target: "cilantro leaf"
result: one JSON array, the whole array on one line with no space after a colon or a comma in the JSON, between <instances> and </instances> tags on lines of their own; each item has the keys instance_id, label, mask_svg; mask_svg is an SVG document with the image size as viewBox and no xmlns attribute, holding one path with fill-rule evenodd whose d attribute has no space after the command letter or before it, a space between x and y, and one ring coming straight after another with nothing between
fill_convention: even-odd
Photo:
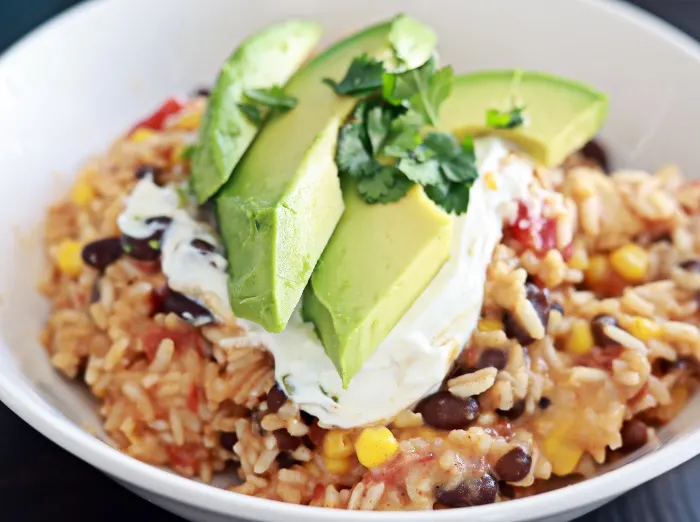
<instances>
[{"instance_id":1,"label":"cilantro leaf","mask_svg":"<svg viewBox=\"0 0 700 522\"><path fill-rule=\"evenodd\" d=\"M329 78L325 78L323 82L331 86L338 95L342 95L363 96L381 87L384 73L384 66L382 62L363 54L353 60L345 76L339 83Z\"/></svg>"},{"instance_id":2,"label":"cilantro leaf","mask_svg":"<svg viewBox=\"0 0 700 522\"><path fill-rule=\"evenodd\" d=\"M478 176L476 164L476 158L472 147L467 141L467 149L461 146L453 135L444 133L430 133L426 137L422 146L432 152L430 157L436 157L440 163L442 172L447 180L457 183L468 182L473 182Z\"/></svg>"},{"instance_id":3,"label":"cilantro leaf","mask_svg":"<svg viewBox=\"0 0 700 522\"><path fill-rule=\"evenodd\" d=\"M248 101L254 104L272 108L291 109L295 107L298 101L297 98L285 94L283 89L278 86L274 86L270 88L247 89L243 92Z\"/></svg>"},{"instance_id":4,"label":"cilantro leaf","mask_svg":"<svg viewBox=\"0 0 700 522\"><path fill-rule=\"evenodd\" d=\"M357 189L362 198L368 203L387 203L400 200L407 192L413 184L411 181L393 166L383 166L372 176L362 178L357 185Z\"/></svg>"},{"instance_id":5,"label":"cilantro leaf","mask_svg":"<svg viewBox=\"0 0 700 522\"><path fill-rule=\"evenodd\" d=\"M486 125L489 127L499 129L512 129L524 125L526 122L526 118L524 113L525 108L521 106L517 106L508 111L501 111L497 109L488 109L486 115Z\"/></svg>"},{"instance_id":6,"label":"cilantro leaf","mask_svg":"<svg viewBox=\"0 0 700 522\"><path fill-rule=\"evenodd\" d=\"M423 118L415 112L409 111L393 120L391 124L390 132L386 139L382 153L386 156L399 158L403 157L407 157L409 152L414 150L423 141L419 131L423 125Z\"/></svg>"},{"instance_id":7,"label":"cilantro leaf","mask_svg":"<svg viewBox=\"0 0 700 522\"><path fill-rule=\"evenodd\" d=\"M413 69L419 66L429 59L435 48L437 40L437 35L431 28L407 16L400 15L392 21L392 27L388 38L396 58L398 62L397 66L399 70Z\"/></svg>"},{"instance_id":8,"label":"cilantro leaf","mask_svg":"<svg viewBox=\"0 0 700 522\"><path fill-rule=\"evenodd\" d=\"M443 183L443 176L441 170L440 163L436 160L432 159L422 162L412 158L402 158L397 164L397 168L410 180L423 186L436 185Z\"/></svg>"},{"instance_id":9,"label":"cilantro leaf","mask_svg":"<svg viewBox=\"0 0 700 522\"><path fill-rule=\"evenodd\" d=\"M368 140L363 122L353 122L342 127L339 136L336 154L336 163L340 172L355 178L365 176L375 171L378 167L369 150Z\"/></svg>"},{"instance_id":10,"label":"cilantro leaf","mask_svg":"<svg viewBox=\"0 0 700 522\"><path fill-rule=\"evenodd\" d=\"M398 74L385 74L382 83L382 94L387 101L395 105L405 105L423 117L425 123L435 126L438 121L439 107L450 94L453 81L453 71L450 66L435 71L435 59L430 59L421 67Z\"/></svg>"},{"instance_id":11,"label":"cilantro leaf","mask_svg":"<svg viewBox=\"0 0 700 522\"><path fill-rule=\"evenodd\" d=\"M377 105L368 110L366 116L367 134L371 150L375 155L380 151L391 129L392 118L392 114L389 110L385 110L382 106Z\"/></svg>"},{"instance_id":12,"label":"cilantro leaf","mask_svg":"<svg viewBox=\"0 0 700 522\"><path fill-rule=\"evenodd\" d=\"M254 104L242 103L237 105L241 111L252 124L256 126L260 126L263 121L263 116L261 111L259 107Z\"/></svg>"},{"instance_id":13,"label":"cilantro leaf","mask_svg":"<svg viewBox=\"0 0 700 522\"><path fill-rule=\"evenodd\" d=\"M467 210L469 203L469 199L471 184L461 184L448 182L441 185L432 185L425 187L425 192L428 197L439 206L449 213L462 214Z\"/></svg>"}]
</instances>

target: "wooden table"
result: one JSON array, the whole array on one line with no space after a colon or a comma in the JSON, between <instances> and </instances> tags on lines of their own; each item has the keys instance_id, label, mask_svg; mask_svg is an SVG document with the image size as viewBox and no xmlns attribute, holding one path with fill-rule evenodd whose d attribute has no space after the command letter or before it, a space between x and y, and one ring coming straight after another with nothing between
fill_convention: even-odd
<instances>
[{"instance_id":1,"label":"wooden table","mask_svg":"<svg viewBox=\"0 0 700 522\"><path fill-rule=\"evenodd\" d=\"M29 427L0 403L0 522L43 522L68 520L72 522L120 522L137 518L151 522L182 522L179 518L169 514L128 492L94 469L66 452ZM591 514L580 519L580 522L687 522L700 520L700 496L697 492L700 481L700 456L681 467L633 491ZM5 0L0 3L0 50L39 23L73 4L75 0ZM700 0L634 0L635 3L665 18L695 37L700 39Z\"/></svg>"}]
</instances>

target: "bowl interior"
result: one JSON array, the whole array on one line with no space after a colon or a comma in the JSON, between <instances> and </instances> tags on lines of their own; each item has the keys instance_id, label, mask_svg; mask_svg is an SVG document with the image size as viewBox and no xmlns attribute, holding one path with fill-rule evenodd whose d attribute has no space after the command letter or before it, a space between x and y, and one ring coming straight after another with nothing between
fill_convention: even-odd
<instances>
[{"instance_id":1,"label":"bowl interior","mask_svg":"<svg viewBox=\"0 0 700 522\"><path fill-rule=\"evenodd\" d=\"M439 33L442 61L453 64L457 73L486 68L517 67L544 70L589 82L610 94L611 112L601 137L611 150L615 165L652 170L676 162L689 177L700 171L695 122L700 121L700 105L694 102L700 87L699 54L685 38L618 6L615 2L540 0L398 1L358 0L340 3L315 0L266 0L264 10L257 3L220 0L124 0L120 2L92 1L29 37L0 60L0 230L0 381L13 386L13 402L29 404L47 418L66 418L80 428L99 429L96 401L52 370L37 338L48 308L34 288L42 270L41 230L45 207L65 190L81 161L105 148L110 140L168 96L212 83L220 63L243 37L266 24L290 17L312 17L327 27L325 43L364 25L404 10L433 25ZM700 398L696 396L677 419L660 431L664 442L686 436L696 429ZM645 449L615 466L639 457Z\"/></svg>"}]
</instances>

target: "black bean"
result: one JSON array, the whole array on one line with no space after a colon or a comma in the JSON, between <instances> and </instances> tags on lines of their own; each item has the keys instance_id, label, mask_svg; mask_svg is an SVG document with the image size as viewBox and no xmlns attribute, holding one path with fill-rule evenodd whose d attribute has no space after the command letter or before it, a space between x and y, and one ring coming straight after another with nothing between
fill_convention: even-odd
<instances>
[{"instance_id":1,"label":"black bean","mask_svg":"<svg viewBox=\"0 0 700 522\"><path fill-rule=\"evenodd\" d=\"M679 265L683 270L694 273L700 273L700 260L694 259L690 259L692 260L687 260L683 262Z\"/></svg>"},{"instance_id":2,"label":"black bean","mask_svg":"<svg viewBox=\"0 0 700 522\"><path fill-rule=\"evenodd\" d=\"M277 455L276 460L280 469L286 469L290 468L299 463L296 459L294 459L290 453L286 451L282 451Z\"/></svg>"},{"instance_id":3,"label":"black bean","mask_svg":"<svg viewBox=\"0 0 700 522\"><path fill-rule=\"evenodd\" d=\"M151 176L152 180L155 184L159 184L160 178L162 176L163 172L161 168L153 165L142 165L136 169L135 174L136 179L140 180L144 178L149 175Z\"/></svg>"},{"instance_id":4,"label":"black bean","mask_svg":"<svg viewBox=\"0 0 700 522\"><path fill-rule=\"evenodd\" d=\"M441 488L438 488L436 492L436 498L439 503L451 507L464 507L488 504L495 502L498 491L498 484L490 474L486 474L481 477L468 479L462 482L455 488L450 490Z\"/></svg>"},{"instance_id":5,"label":"black bean","mask_svg":"<svg viewBox=\"0 0 700 522\"><path fill-rule=\"evenodd\" d=\"M121 236L121 244L123 251L133 258L142 261L155 261L159 259L161 251L161 241L162 233L158 232L147 238L135 238L125 235Z\"/></svg>"},{"instance_id":6,"label":"black bean","mask_svg":"<svg viewBox=\"0 0 700 522\"><path fill-rule=\"evenodd\" d=\"M551 404L552 400L547 397L541 397L538 404L540 408L544 410L548 408Z\"/></svg>"},{"instance_id":7,"label":"black bean","mask_svg":"<svg viewBox=\"0 0 700 522\"><path fill-rule=\"evenodd\" d=\"M499 415L508 419L512 421L516 420L524 413L525 409L525 399L521 399L516 401L511 409L505 410L497 409L496 411Z\"/></svg>"},{"instance_id":8,"label":"black bean","mask_svg":"<svg viewBox=\"0 0 700 522\"><path fill-rule=\"evenodd\" d=\"M82 259L88 265L101 271L105 270L110 265L118 260L122 256L124 252L122 248L121 239L118 237L111 237L91 242L85 245L82 250Z\"/></svg>"},{"instance_id":9,"label":"black bean","mask_svg":"<svg viewBox=\"0 0 700 522\"><path fill-rule=\"evenodd\" d=\"M504 481L499 481L498 485L499 493L502 497L510 499L514 499L516 495L513 486L512 486Z\"/></svg>"},{"instance_id":10,"label":"black bean","mask_svg":"<svg viewBox=\"0 0 700 522\"><path fill-rule=\"evenodd\" d=\"M547 289L542 289L532 282L526 282L525 289L526 299L531 303L540 321L546 328L548 321L550 311L549 294ZM523 346L527 346L536 341L520 323L512 312L506 312L504 316L504 329L506 334L509 338L517 340Z\"/></svg>"},{"instance_id":11,"label":"black bean","mask_svg":"<svg viewBox=\"0 0 700 522\"><path fill-rule=\"evenodd\" d=\"M308 426L313 425L316 420L318 420L314 416L303 410L301 410L300 413L301 418L304 423Z\"/></svg>"},{"instance_id":12,"label":"black bean","mask_svg":"<svg viewBox=\"0 0 700 522\"><path fill-rule=\"evenodd\" d=\"M499 479L509 482L516 482L525 478L530 471L532 463L532 458L520 446L512 449L501 457L495 465L494 470Z\"/></svg>"},{"instance_id":13,"label":"black bean","mask_svg":"<svg viewBox=\"0 0 700 522\"><path fill-rule=\"evenodd\" d=\"M168 289L162 303L162 309L164 313L174 313L183 319L200 324L205 324L214 321L213 315L208 309L184 295L171 289Z\"/></svg>"},{"instance_id":14,"label":"black bean","mask_svg":"<svg viewBox=\"0 0 700 522\"><path fill-rule=\"evenodd\" d=\"M449 391L441 391L427 397L420 401L416 407L415 411L421 414L425 423L430 426L438 429L447 430L461 429L466 428L479 417L479 404L475 397L471 397L464 399L452 395Z\"/></svg>"},{"instance_id":15,"label":"black bean","mask_svg":"<svg viewBox=\"0 0 700 522\"><path fill-rule=\"evenodd\" d=\"M238 439L236 433L228 432L222 432L219 436L219 440L220 446L228 451L233 451L233 446L237 443Z\"/></svg>"},{"instance_id":16,"label":"black bean","mask_svg":"<svg viewBox=\"0 0 700 522\"><path fill-rule=\"evenodd\" d=\"M593 318L591 322L591 329L594 340L597 346L601 348L604 348L618 345L619 343L610 338L605 332L605 326L618 326L618 322L612 315L600 314Z\"/></svg>"},{"instance_id":17,"label":"black bean","mask_svg":"<svg viewBox=\"0 0 700 522\"><path fill-rule=\"evenodd\" d=\"M599 165L606 172L608 171L609 165L607 153L601 144L595 140L591 140L583 146L580 152L584 157L593 161Z\"/></svg>"},{"instance_id":18,"label":"black bean","mask_svg":"<svg viewBox=\"0 0 700 522\"><path fill-rule=\"evenodd\" d=\"M196 238L191 241L191 246L199 250L204 253L210 253L216 251L216 247L210 243L204 240Z\"/></svg>"},{"instance_id":19,"label":"black bean","mask_svg":"<svg viewBox=\"0 0 700 522\"><path fill-rule=\"evenodd\" d=\"M273 430L273 434L277 442L278 448L282 451L292 451L298 448L303 442L302 438L293 436L285 429Z\"/></svg>"},{"instance_id":20,"label":"black bean","mask_svg":"<svg viewBox=\"0 0 700 522\"><path fill-rule=\"evenodd\" d=\"M647 443L648 437L647 427L645 423L637 419L633 419L624 422L621 430L622 444L622 450L630 452L639 449Z\"/></svg>"},{"instance_id":21,"label":"black bean","mask_svg":"<svg viewBox=\"0 0 700 522\"><path fill-rule=\"evenodd\" d=\"M267 403L269 413L274 413L278 412L280 408L284 405L287 400L287 396L277 382L272 387L268 392L266 401Z\"/></svg>"},{"instance_id":22,"label":"black bean","mask_svg":"<svg viewBox=\"0 0 700 522\"><path fill-rule=\"evenodd\" d=\"M172 222L172 218L168 216L153 216L155 217L150 217L145 220L145 223L149 225L155 224L159 225L158 230L164 231Z\"/></svg>"},{"instance_id":23,"label":"black bean","mask_svg":"<svg viewBox=\"0 0 700 522\"><path fill-rule=\"evenodd\" d=\"M476 367L477 370L492 367L502 371L506 366L508 361L508 355L504 350L496 348L488 348L483 350L479 357Z\"/></svg>"},{"instance_id":24,"label":"black bean","mask_svg":"<svg viewBox=\"0 0 700 522\"><path fill-rule=\"evenodd\" d=\"M560 303L556 302L555 302L551 304L551 306L550 310L554 311L555 310L559 312L562 316L564 315L564 311L563 307Z\"/></svg>"},{"instance_id":25,"label":"black bean","mask_svg":"<svg viewBox=\"0 0 700 522\"><path fill-rule=\"evenodd\" d=\"M80 382L84 382L85 374L87 369L88 363L88 357L86 356L80 358L76 371L75 380Z\"/></svg>"}]
</instances>

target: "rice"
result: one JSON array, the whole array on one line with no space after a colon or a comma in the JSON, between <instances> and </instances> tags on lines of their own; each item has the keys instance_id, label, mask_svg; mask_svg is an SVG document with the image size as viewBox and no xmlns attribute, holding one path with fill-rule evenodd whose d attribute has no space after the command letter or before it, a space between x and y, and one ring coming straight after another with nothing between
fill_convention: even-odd
<instances>
[{"instance_id":1,"label":"rice","mask_svg":"<svg viewBox=\"0 0 700 522\"><path fill-rule=\"evenodd\" d=\"M331 457L323 441L329 431L289 401L273 405L274 363L270 354L234 322L196 327L172 313L154 311L154 302L166 281L158 266L124 256L101 272L84 266L77 275L64 273L57 258L58 247L67 239L84 243L120 235L116 221L143 165L156 170L162 183L187 180L189 163L179 153L193 138L191 130L183 129L176 116L142 143L122 136L105 154L86 163L77 176L76 185L87 186L94 197L87 203L68 195L49 207L44 235L49 267L40 287L53 306L41 336L52 364L62 373L83 383L98 400L107 442L132 457L208 482L223 469L236 469L239 480L229 486L231 490L268 499L341 509L366 510L429 509L506 500L552 488L559 476L589 477L609 456L629 449L623 435L623 424L643 421L651 438L656 427L674 417L694 390L700 343L698 308L699 273L681 266L700 257L699 184L684 181L677 169L669 166L654 174L626 170L609 175L576 153L559 170L538 169L532 196L542 198L542 219L551 220L554 247L544 252L513 240L507 229L488 269L482 316L495 321L496 329L475 330L443 388L459 399L478 398L479 416L463 429L435 429L429 416L406 409L385 423L398 442L398 451L388 462L370 470L358 463L352 444L362 429L344 430L351 451ZM641 248L648 265L644 279L628 280L610 265L610 253L629 244ZM182 114L201 114L205 101L198 97L189 101ZM615 322L595 329L601 313ZM491 356L504 363L482 365Z\"/></svg>"}]
</instances>

